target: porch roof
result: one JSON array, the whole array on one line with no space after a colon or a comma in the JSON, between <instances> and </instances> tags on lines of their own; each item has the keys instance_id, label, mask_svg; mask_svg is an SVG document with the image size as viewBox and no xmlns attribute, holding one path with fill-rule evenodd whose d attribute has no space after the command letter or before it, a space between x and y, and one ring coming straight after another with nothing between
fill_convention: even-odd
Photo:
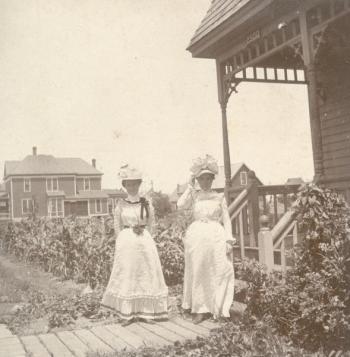
<instances>
[{"instance_id":1,"label":"porch roof","mask_svg":"<svg viewBox=\"0 0 350 357\"><path fill-rule=\"evenodd\" d=\"M65 192L64 191L60 191L61 190L57 191L53 191L47 192L47 196L49 197L52 197L65 196Z\"/></svg>"},{"instance_id":2,"label":"porch roof","mask_svg":"<svg viewBox=\"0 0 350 357\"><path fill-rule=\"evenodd\" d=\"M93 190L91 191L82 191L80 192L76 195L72 195L66 196L66 199L69 200L78 200L97 199L102 199L110 197L108 195L108 194L100 190Z\"/></svg>"}]
</instances>

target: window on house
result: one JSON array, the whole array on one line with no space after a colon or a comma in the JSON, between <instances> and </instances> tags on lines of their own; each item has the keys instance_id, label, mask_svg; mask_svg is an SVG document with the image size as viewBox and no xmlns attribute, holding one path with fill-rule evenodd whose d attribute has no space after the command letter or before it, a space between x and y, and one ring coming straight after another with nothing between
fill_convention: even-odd
<instances>
[{"instance_id":1,"label":"window on house","mask_svg":"<svg viewBox=\"0 0 350 357\"><path fill-rule=\"evenodd\" d=\"M6 201L0 201L0 208L4 208L8 206L7 205Z\"/></svg>"},{"instance_id":2,"label":"window on house","mask_svg":"<svg viewBox=\"0 0 350 357\"><path fill-rule=\"evenodd\" d=\"M88 178L84 178L84 191L90 191L90 179Z\"/></svg>"},{"instance_id":3,"label":"window on house","mask_svg":"<svg viewBox=\"0 0 350 357\"><path fill-rule=\"evenodd\" d=\"M46 184L48 193L49 192L58 191L58 178L48 178L47 180L46 178Z\"/></svg>"},{"instance_id":4,"label":"window on house","mask_svg":"<svg viewBox=\"0 0 350 357\"><path fill-rule=\"evenodd\" d=\"M108 198L108 211L111 215L113 212L113 200L112 198Z\"/></svg>"},{"instance_id":5,"label":"window on house","mask_svg":"<svg viewBox=\"0 0 350 357\"><path fill-rule=\"evenodd\" d=\"M243 185L247 185L248 181L247 176L247 172L243 171L240 174L240 184Z\"/></svg>"},{"instance_id":6,"label":"window on house","mask_svg":"<svg viewBox=\"0 0 350 357\"><path fill-rule=\"evenodd\" d=\"M31 180L29 179L24 179L24 192L31 192Z\"/></svg>"},{"instance_id":7,"label":"window on house","mask_svg":"<svg viewBox=\"0 0 350 357\"><path fill-rule=\"evenodd\" d=\"M96 213L101 213L102 211L102 206L101 201L100 199L96 199L95 202L95 209Z\"/></svg>"},{"instance_id":8,"label":"window on house","mask_svg":"<svg viewBox=\"0 0 350 357\"><path fill-rule=\"evenodd\" d=\"M33 203L32 199L22 199L22 214L27 214L32 213L33 209Z\"/></svg>"},{"instance_id":9,"label":"window on house","mask_svg":"<svg viewBox=\"0 0 350 357\"><path fill-rule=\"evenodd\" d=\"M48 201L48 211L49 217L53 218L56 217L63 217L63 200L60 198L53 198Z\"/></svg>"}]
</instances>

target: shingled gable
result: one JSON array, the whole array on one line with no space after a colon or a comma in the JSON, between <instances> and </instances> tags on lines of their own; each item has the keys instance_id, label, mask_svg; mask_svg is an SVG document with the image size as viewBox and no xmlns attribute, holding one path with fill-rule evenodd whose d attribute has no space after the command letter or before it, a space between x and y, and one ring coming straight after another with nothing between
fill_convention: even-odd
<instances>
[{"instance_id":1,"label":"shingled gable","mask_svg":"<svg viewBox=\"0 0 350 357\"><path fill-rule=\"evenodd\" d=\"M233 28L237 28L242 25L245 24L246 20L251 19L255 13L258 13L272 2L272 0L213 0L208 11L195 32L187 48L192 53L193 57L211 58L215 58L210 49L209 48L212 43L217 43L220 38L231 32Z\"/></svg>"},{"instance_id":2,"label":"shingled gable","mask_svg":"<svg viewBox=\"0 0 350 357\"><path fill-rule=\"evenodd\" d=\"M102 172L101 172L80 158L56 158L51 155L29 155L21 161L6 161L4 168L4 177L5 179L10 176L37 175L88 175L102 175Z\"/></svg>"}]
</instances>

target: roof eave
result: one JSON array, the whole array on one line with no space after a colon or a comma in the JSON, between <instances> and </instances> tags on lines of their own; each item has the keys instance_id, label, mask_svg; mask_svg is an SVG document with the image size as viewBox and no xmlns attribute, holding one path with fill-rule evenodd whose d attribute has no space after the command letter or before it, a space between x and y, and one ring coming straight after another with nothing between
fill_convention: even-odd
<instances>
[{"instance_id":1,"label":"roof eave","mask_svg":"<svg viewBox=\"0 0 350 357\"><path fill-rule=\"evenodd\" d=\"M237 12L202 37L192 42L187 46L186 50L190 52L194 58L200 58L215 59L212 53L212 46L216 43L222 38L228 34L233 32L241 25L249 19L258 14L262 10L269 6L274 0L261 0L260 2L252 4L253 3L248 3L244 6Z\"/></svg>"}]
</instances>

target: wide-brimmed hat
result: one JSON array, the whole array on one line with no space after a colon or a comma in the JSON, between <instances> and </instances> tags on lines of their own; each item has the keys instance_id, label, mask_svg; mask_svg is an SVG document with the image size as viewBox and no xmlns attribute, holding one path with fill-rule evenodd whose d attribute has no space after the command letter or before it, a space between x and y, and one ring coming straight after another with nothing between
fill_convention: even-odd
<instances>
[{"instance_id":1,"label":"wide-brimmed hat","mask_svg":"<svg viewBox=\"0 0 350 357\"><path fill-rule=\"evenodd\" d=\"M142 180L142 174L139 170L134 167L129 166L131 165L126 164L121 167L118 174L119 179L123 181L130 180Z\"/></svg>"},{"instance_id":2,"label":"wide-brimmed hat","mask_svg":"<svg viewBox=\"0 0 350 357\"><path fill-rule=\"evenodd\" d=\"M191 169L191 171L196 178L197 178L206 173L209 173L215 175L218 173L218 166L217 162L212 156L208 155L207 155L203 158L199 157L194 160Z\"/></svg>"}]
</instances>

